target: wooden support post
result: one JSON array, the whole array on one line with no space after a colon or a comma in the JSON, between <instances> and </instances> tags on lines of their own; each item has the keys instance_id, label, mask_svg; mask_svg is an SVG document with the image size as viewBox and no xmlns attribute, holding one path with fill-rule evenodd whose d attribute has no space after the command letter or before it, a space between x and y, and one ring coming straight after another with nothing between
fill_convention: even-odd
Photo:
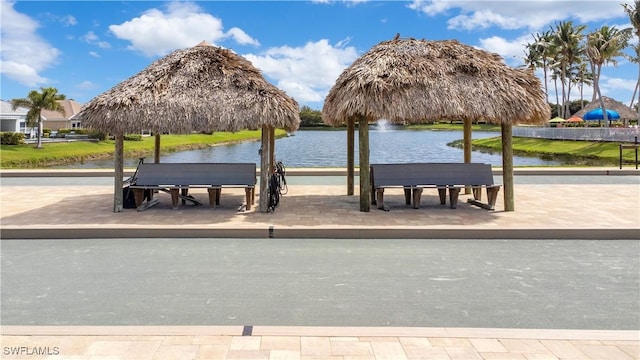
<instances>
[{"instance_id":1,"label":"wooden support post","mask_svg":"<svg viewBox=\"0 0 640 360\"><path fill-rule=\"evenodd\" d=\"M114 185L114 206L113 211L118 213L123 211L123 207L124 169L124 134L116 134L115 137L114 170L115 174Z\"/></svg>"},{"instance_id":2,"label":"wooden support post","mask_svg":"<svg viewBox=\"0 0 640 360\"><path fill-rule=\"evenodd\" d=\"M502 148L503 177L504 195L504 211L515 211L514 196L514 183L513 160L512 137L512 125L503 123L501 126Z\"/></svg>"},{"instance_id":3,"label":"wooden support post","mask_svg":"<svg viewBox=\"0 0 640 360\"><path fill-rule=\"evenodd\" d=\"M355 121L352 117L347 120L347 195L350 196L354 195L354 181L355 175L354 166L355 168L354 160L354 156Z\"/></svg>"},{"instance_id":4,"label":"wooden support post","mask_svg":"<svg viewBox=\"0 0 640 360\"><path fill-rule=\"evenodd\" d=\"M160 147L161 137L160 133L156 133L155 136L154 158L154 163L160 163Z\"/></svg>"},{"instance_id":5,"label":"wooden support post","mask_svg":"<svg viewBox=\"0 0 640 360\"><path fill-rule=\"evenodd\" d=\"M269 153L270 165L269 174L273 174L275 171L276 158L275 155L275 127L271 126L269 126Z\"/></svg>"},{"instance_id":6,"label":"wooden support post","mask_svg":"<svg viewBox=\"0 0 640 360\"><path fill-rule=\"evenodd\" d=\"M463 152L464 150L464 163L470 163L472 159L472 143L471 145L472 137L472 121L466 118L463 123L464 145ZM465 187L465 194L471 194L471 187Z\"/></svg>"},{"instance_id":7,"label":"wooden support post","mask_svg":"<svg viewBox=\"0 0 640 360\"><path fill-rule=\"evenodd\" d=\"M369 130L368 119L364 116L360 116L358 120L359 136L359 169L360 203L360 211L365 212L370 212L371 198L370 200L371 192L370 165L369 164Z\"/></svg>"},{"instance_id":8,"label":"wooden support post","mask_svg":"<svg viewBox=\"0 0 640 360\"><path fill-rule=\"evenodd\" d=\"M261 138L261 143L262 145L260 157L261 157L260 176L260 187L259 210L260 212L267 213L269 204L268 193L269 167L270 169L269 158L269 128L267 125L263 125L262 129Z\"/></svg>"}]
</instances>

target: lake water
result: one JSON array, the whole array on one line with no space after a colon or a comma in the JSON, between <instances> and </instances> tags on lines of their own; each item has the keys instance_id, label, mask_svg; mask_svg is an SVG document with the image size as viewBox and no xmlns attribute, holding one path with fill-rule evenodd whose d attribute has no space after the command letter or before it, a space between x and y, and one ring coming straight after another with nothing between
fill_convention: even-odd
<instances>
[{"instance_id":1,"label":"lake water","mask_svg":"<svg viewBox=\"0 0 640 360\"><path fill-rule=\"evenodd\" d=\"M427 162L462 162L464 158L462 149L449 146L446 144L463 138L463 133L459 131L399 130L391 128L374 128L370 132L370 163ZM342 130L329 131L317 130L301 130L288 137L277 139L275 145L276 159L283 162L286 167L346 167L347 159L346 131ZM260 142L251 141L234 144L215 146L203 149L161 154L161 162L251 162L260 163ZM514 166L539 166L562 165L558 162L533 157L513 156ZM487 163L497 166L502 166L502 158L500 153L492 153L473 151L471 161ZM92 161L79 164L64 166L68 168L113 168L113 159L106 159L99 161ZM495 132L473 132L473 138L483 138L501 136ZM358 166L358 135L356 130L355 139L355 162ZM135 167L138 159L126 159L124 167ZM153 161L153 157L149 156L146 161Z\"/></svg>"}]
</instances>

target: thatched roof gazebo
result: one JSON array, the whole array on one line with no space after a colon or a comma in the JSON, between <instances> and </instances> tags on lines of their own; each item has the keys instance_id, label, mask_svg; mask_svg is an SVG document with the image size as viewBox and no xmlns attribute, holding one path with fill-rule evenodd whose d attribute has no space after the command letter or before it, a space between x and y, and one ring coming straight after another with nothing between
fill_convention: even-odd
<instances>
[{"instance_id":1,"label":"thatched roof gazebo","mask_svg":"<svg viewBox=\"0 0 640 360\"><path fill-rule=\"evenodd\" d=\"M189 133L195 131L238 131L244 129L262 129L262 147L260 187L260 212L268 210L267 183L273 163L274 128L281 128L291 131L296 130L300 123L298 103L266 80L249 61L229 50L202 42L192 48L177 50L154 62L142 71L94 98L84 106L78 117L84 126L114 135L116 144L115 159L115 179L114 212L122 212L123 162L123 134L138 133L146 129L156 134L156 162L158 162L159 133Z\"/></svg>"},{"instance_id":2,"label":"thatched roof gazebo","mask_svg":"<svg viewBox=\"0 0 640 360\"><path fill-rule=\"evenodd\" d=\"M620 115L620 119L624 121L634 120L638 119L638 113L635 112L626 105L620 102L609 97L603 96L602 99L606 110L612 110L616 111ZM597 99L589 103L584 106L584 108L572 115L577 117L583 118L586 113L595 109L602 108L602 104L599 99Z\"/></svg>"},{"instance_id":3,"label":"thatched roof gazebo","mask_svg":"<svg viewBox=\"0 0 640 360\"><path fill-rule=\"evenodd\" d=\"M357 120L359 129L360 211L370 211L369 153L368 124L379 119L386 119L394 123L419 123L449 119L464 120L465 162L470 162L471 148L471 124L475 119L502 125L502 131L505 210L514 211L513 172L511 138L512 123L541 124L550 118L550 110L539 79L530 70L512 68L506 65L500 56L462 44L455 40L441 41L431 41L401 38L397 37L393 40L381 42L360 57L341 74L326 98L323 109L323 122L332 125L347 125L348 139L348 194L353 195L354 163L353 159L354 129Z\"/></svg>"}]
</instances>

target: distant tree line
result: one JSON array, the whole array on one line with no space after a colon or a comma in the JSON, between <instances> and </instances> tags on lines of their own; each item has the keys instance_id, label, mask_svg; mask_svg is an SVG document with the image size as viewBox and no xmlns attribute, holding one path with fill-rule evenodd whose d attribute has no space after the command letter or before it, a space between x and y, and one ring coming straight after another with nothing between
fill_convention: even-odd
<instances>
[{"instance_id":1,"label":"distant tree line","mask_svg":"<svg viewBox=\"0 0 640 360\"><path fill-rule=\"evenodd\" d=\"M554 94L556 99L554 116L567 118L573 114L571 107L574 102L570 101L572 90L579 90L580 104L583 104L583 89L585 85L594 87L591 101L599 100L604 108L600 86L601 68L607 64L617 65L617 59L623 57L640 66L640 43L631 45L629 42L633 34L640 35L640 0L635 0L633 5L621 4L631 23L631 28L619 29L615 26L605 25L588 33L586 25L577 25L570 21L560 22L541 33L533 34L533 42L526 45L525 52L525 60L526 66L532 69L539 69L543 70L544 90L548 96ZM631 102L631 108L640 87L640 73ZM633 49L634 56L625 54L624 50L630 47ZM550 80L554 88L550 90Z\"/></svg>"},{"instance_id":2,"label":"distant tree line","mask_svg":"<svg viewBox=\"0 0 640 360\"><path fill-rule=\"evenodd\" d=\"M301 107L300 111L301 127L322 127L326 126L322 119L322 115L321 111L312 109L307 105Z\"/></svg>"}]
</instances>

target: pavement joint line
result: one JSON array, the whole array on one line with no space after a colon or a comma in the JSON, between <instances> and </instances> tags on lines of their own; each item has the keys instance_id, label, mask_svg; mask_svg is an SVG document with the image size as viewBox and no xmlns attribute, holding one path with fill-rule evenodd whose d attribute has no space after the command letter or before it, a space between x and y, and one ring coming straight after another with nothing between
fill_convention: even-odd
<instances>
[{"instance_id":1,"label":"pavement joint line","mask_svg":"<svg viewBox=\"0 0 640 360\"><path fill-rule=\"evenodd\" d=\"M638 341L640 337L640 330L590 330L568 329L533 329L511 328L459 328L437 327L392 327L308 326L236 326L232 325L222 326L164 326L160 325L140 326L65 326L0 326L0 336L136 336L176 336L180 335L261 336L379 336L414 337L447 338L490 338L513 339L566 340L632 341Z\"/></svg>"},{"instance_id":2,"label":"pavement joint line","mask_svg":"<svg viewBox=\"0 0 640 360\"><path fill-rule=\"evenodd\" d=\"M204 238L213 240L222 238L281 239L292 238L325 239L420 239L428 240L439 239L511 239L516 240L539 239L594 240L639 240L640 230L636 228L612 228L608 229L598 228L552 228L548 229L528 228L500 229L468 228L449 229L422 227L379 228L366 226L360 227L336 228L323 226L279 228L276 237L275 226L269 226L266 236L263 228L254 228L182 227L173 228L148 226L127 228L117 227L110 228L104 225L97 227L62 227L58 228L54 226L43 228L19 227L10 226L0 227L1 240L20 239L98 239L135 238Z\"/></svg>"}]
</instances>

